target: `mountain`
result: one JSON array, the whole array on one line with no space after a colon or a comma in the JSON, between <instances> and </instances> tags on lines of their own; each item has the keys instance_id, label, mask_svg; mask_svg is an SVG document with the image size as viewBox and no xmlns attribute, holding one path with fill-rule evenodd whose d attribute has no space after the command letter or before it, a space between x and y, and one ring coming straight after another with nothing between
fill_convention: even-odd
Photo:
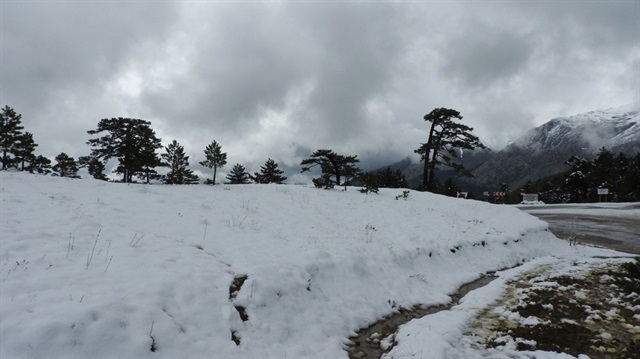
<instances>
[{"instance_id":1,"label":"mountain","mask_svg":"<svg viewBox=\"0 0 640 359\"><path fill-rule=\"evenodd\" d=\"M510 189L522 186L529 180L534 180L566 170L564 162L574 155L578 155L589 158L593 157L600 148L605 147L615 154L622 152L629 154L640 152L640 116L637 106L624 106L606 110L594 111L569 117L559 117L530 130L472 171L475 177L471 180L462 182L492 190L496 189L503 183L508 184Z\"/></svg>"},{"instance_id":2,"label":"mountain","mask_svg":"<svg viewBox=\"0 0 640 359\"><path fill-rule=\"evenodd\" d=\"M623 106L621 107L564 117L555 118L540 126L532 129L498 152L487 149L464 152L460 160L468 170L472 172L474 178L465 178L444 167L436 174L443 183L447 178L454 177L460 188L473 192L498 190L504 182L511 190L524 185L528 180L535 180L569 169L564 163L574 154L589 158L594 157L598 150L603 146L615 154L622 152L632 155L640 151L640 114L638 106ZM412 187L420 186L422 178L422 163L415 163L408 158L386 167L402 170Z\"/></svg>"}]
</instances>

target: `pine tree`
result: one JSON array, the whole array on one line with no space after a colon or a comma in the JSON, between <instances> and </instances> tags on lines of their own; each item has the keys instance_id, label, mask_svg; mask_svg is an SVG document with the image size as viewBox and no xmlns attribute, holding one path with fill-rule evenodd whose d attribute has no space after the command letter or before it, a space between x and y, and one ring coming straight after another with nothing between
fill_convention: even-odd
<instances>
[{"instance_id":1,"label":"pine tree","mask_svg":"<svg viewBox=\"0 0 640 359\"><path fill-rule=\"evenodd\" d=\"M14 159L8 155L10 154L15 154L16 148L21 137L21 131L24 128L21 124L21 115L16 113L13 109L8 106L5 106L0 113L0 148L2 151L1 163L2 161L2 171L14 164Z\"/></svg>"},{"instance_id":2,"label":"pine tree","mask_svg":"<svg viewBox=\"0 0 640 359\"><path fill-rule=\"evenodd\" d=\"M611 195L615 195L614 191L614 187L618 180L615 165L615 158L613 154L604 147L602 147L593 159L588 178L589 182L589 186L588 195L589 201L596 201L599 199L597 193L597 188L608 188Z\"/></svg>"},{"instance_id":3,"label":"pine tree","mask_svg":"<svg viewBox=\"0 0 640 359\"><path fill-rule=\"evenodd\" d=\"M628 186L627 177L631 171L631 163L628 157L624 153L620 152L614 161L614 175L616 179L614 187L615 201L623 202L630 200L628 195L632 190L632 186Z\"/></svg>"},{"instance_id":4,"label":"pine tree","mask_svg":"<svg viewBox=\"0 0 640 359\"><path fill-rule=\"evenodd\" d=\"M444 193L442 193L446 196L453 197L457 197L459 190L459 189L452 178L448 178L445 182L444 187Z\"/></svg>"},{"instance_id":5,"label":"pine tree","mask_svg":"<svg viewBox=\"0 0 640 359\"><path fill-rule=\"evenodd\" d=\"M379 186L383 188L407 188L409 187L404 174L399 170L392 170L387 167L377 173L378 178Z\"/></svg>"},{"instance_id":6,"label":"pine tree","mask_svg":"<svg viewBox=\"0 0 640 359\"><path fill-rule=\"evenodd\" d=\"M20 170L25 171L25 162L30 163L35 159L35 149L38 145L34 142L33 138L33 134L29 132L25 132L19 136L18 142L15 146L14 152L16 156L16 164L19 163L20 165Z\"/></svg>"},{"instance_id":7,"label":"pine tree","mask_svg":"<svg viewBox=\"0 0 640 359\"><path fill-rule=\"evenodd\" d=\"M184 148L174 139L165 149L166 153L162 154L161 156L164 161L165 166L169 167L169 172L163 176L162 181L167 184L192 184L197 183L199 179L197 175L194 174L192 170L188 169L189 164L188 159L189 157L185 155Z\"/></svg>"},{"instance_id":8,"label":"pine tree","mask_svg":"<svg viewBox=\"0 0 640 359\"><path fill-rule=\"evenodd\" d=\"M79 168L87 167L89 174L95 179L107 181L108 177L104 173L105 165L102 161L95 157L89 156L82 156L77 160Z\"/></svg>"},{"instance_id":9,"label":"pine tree","mask_svg":"<svg viewBox=\"0 0 640 359\"><path fill-rule=\"evenodd\" d=\"M278 164L270 158L269 158L261 168L260 172L255 172L252 178L256 183L263 184L267 184L272 183L281 184L288 178L283 176L282 176L284 172L278 168Z\"/></svg>"},{"instance_id":10,"label":"pine tree","mask_svg":"<svg viewBox=\"0 0 640 359\"><path fill-rule=\"evenodd\" d=\"M250 176L242 165L236 164L225 178L230 181L226 184L248 184L250 180Z\"/></svg>"},{"instance_id":11,"label":"pine tree","mask_svg":"<svg viewBox=\"0 0 640 359\"><path fill-rule=\"evenodd\" d=\"M63 177L76 178L80 178L77 173L78 171L78 167L76 162L74 158L67 155L67 154L63 152L55 157L56 163L52 168L56 175Z\"/></svg>"},{"instance_id":12,"label":"pine tree","mask_svg":"<svg viewBox=\"0 0 640 359\"><path fill-rule=\"evenodd\" d=\"M459 149L465 149L486 148L478 139L479 138L471 134L473 128L453 121L463 119L458 111L445 108L436 108L428 114L424 116L424 120L431 123L427 143L422 144L415 152L421 155L421 160L424 161L423 176L423 191L435 191L435 173L438 165L444 165L449 167L468 176L472 176L470 172L466 170L462 164L453 162L451 160L458 157Z\"/></svg>"},{"instance_id":13,"label":"pine tree","mask_svg":"<svg viewBox=\"0 0 640 359\"><path fill-rule=\"evenodd\" d=\"M152 180L162 179L162 175L158 174L157 170L154 168L161 167L165 167L166 165L161 159L161 157L155 152L156 148L152 143L148 143L144 145L139 154L140 158L143 163L143 165L141 169L135 173L136 176L144 181L148 184Z\"/></svg>"},{"instance_id":14,"label":"pine tree","mask_svg":"<svg viewBox=\"0 0 640 359\"><path fill-rule=\"evenodd\" d=\"M206 180L205 184L215 185L216 175L218 168L222 168L227 162L227 153L221 151L221 146L214 140L211 144L207 145L204 151L206 160L199 162L202 166L209 168L213 168L213 175L212 180Z\"/></svg>"},{"instance_id":15,"label":"pine tree","mask_svg":"<svg viewBox=\"0 0 640 359\"><path fill-rule=\"evenodd\" d=\"M314 167L319 166L322 172L322 176L313 180L314 185L318 188L331 188L335 185L341 186L343 177L344 177L345 190L351 179L357 178L362 171L354 165L360 160L355 156L346 156L337 154L328 149L319 149L312 153L310 157L301 162L302 172L310 171Z\"/></svg>"},{"instance_id":16,"label":"pine tree","mask_svg":"<svg viewBox=\"0 0 640 359\"><path fill-rule=\"evenodd\" d=\"M640 201L640 151L633 157L628 159L627 162L628 164L624 173L621 180L621 186L624 200L627 201L637 202Z\"/></svg>"},{"instance_id":17,"label":"pine tree","mask_svg":"<svg viewBox=\"0 0 640 359\"><path fill-rule=\"evenodd\" d=\"M563 188L568 194L569 200L574 203L581 203L587 201L589 190L589 180L588 176L592 166L592 162L585 158L576 155L571 157L565 164L571 167L571 169L564 183Z\"/></svg>"},{"instance_id":18,"label":"pine tree","mask_svg":"<svg viewBox=\"0 0 640 359\"><path fill-rule=\"evenodd\" d=\"M32 173L36 172L35 173L47 175L47 174L51 173L51 160L41 155L38 155L30 164L28 168L29 172Z\"/></svg>"},{"instance_id":19,"label":"pine tree","mask_svg":"<svg viewBox=\"0 0 640 359\"><path fill-rule=\"evenodd\" d=\"M371 173L363 173L359 178L362 183L362 187L359 191L366 194L373 193L379 193L379 176L375 174Z\"/></svg>"},{"instance_id":20,"label":"pine tree","mask_svg":"<svg viewBox=\"0 0 640 359\"><path fill-rule=\"evenodd\" d=\"M138 119L124 118L120 117L118 118L104 119L100 120L96 130L91 130L87 131L90 135L94 135L104 132L109 133L99 138L89 139L87 143L93 147L91 156L106 161L114 157L118 159L119 164L115 170L115 173L123 174L123 182L132 183L134 175L145 172L145 167L148 174L149 169L158 165L157 157L151 156L156 150L162 147L160 139L156 137L155 131L150 128L150 122Z\"/></svg>"}]
</instances>

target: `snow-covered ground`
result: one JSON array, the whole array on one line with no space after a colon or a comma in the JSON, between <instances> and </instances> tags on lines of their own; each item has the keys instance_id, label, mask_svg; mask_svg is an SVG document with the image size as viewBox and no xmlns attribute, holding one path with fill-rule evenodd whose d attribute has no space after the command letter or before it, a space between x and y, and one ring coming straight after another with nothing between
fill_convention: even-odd
<instances>
[{"instance_id":1,"label":"snow-covered ground","mask_svg":"<svg viewBox=\"0 0 640 359\"><path fill-rule=\"evenodd\" d=\"M401 190L382 189L378 195L364 195L354 189L325 191L303 186L276 185L192 186L130 185L2 172L0 176L0 357L94 357L142 358L208 357L347 358L343 344L353 332L403 305L448 303L449 293L486 272L526 264L500 274L505 280L537 265L615 253L600 249L570 246L547 231L547 224L515 208L412 191L405 200ZM499 281L469 294L458 307L420 319L402 328L393 357L441 357L458 344L466 322L481 308L501 294ZM413 345L402 336L417 340Z\"/></svg>"}]
</instances>

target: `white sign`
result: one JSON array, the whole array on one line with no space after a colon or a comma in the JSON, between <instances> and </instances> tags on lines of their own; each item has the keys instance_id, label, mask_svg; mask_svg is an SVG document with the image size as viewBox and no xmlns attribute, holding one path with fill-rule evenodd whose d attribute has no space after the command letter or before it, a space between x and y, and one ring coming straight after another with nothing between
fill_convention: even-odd
<instances>
[{"instance_id":1,"label":"white sign","mask_svg":"<svg viewBox=\"0 0 640 359\"><path fill-rule=\"evenodd\" d=\"M609 193L608 188L598 188L597 190L597 194L600 195L608 195Z\"/></svg>"}]
</instances>

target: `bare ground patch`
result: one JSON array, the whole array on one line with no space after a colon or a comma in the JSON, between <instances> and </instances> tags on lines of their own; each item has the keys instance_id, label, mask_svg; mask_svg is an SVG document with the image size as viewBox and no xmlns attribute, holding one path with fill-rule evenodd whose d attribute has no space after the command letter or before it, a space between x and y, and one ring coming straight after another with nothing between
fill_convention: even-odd
<instances>
[{"instance_id":1,"label":"bare ground patch","mask_svg":"<svg viewBox=\"0 0 640 359\"><path fill-rule=\"evenodd\" d=\"M583 354L593 358L640 358L640 295L635 291L629 290L629 283L636 283L640 280L627 270L628 266L619 262L606 262L595 264L575 266L575 270L561 275L555 275L546 268L520 276L510 283L506 292L496 305L479 313L466 336L472 340L479 349L484 348L505 349L523 351L533 351L537 350L566 353L575 356Z\"/></svg>"}]
</instances>

